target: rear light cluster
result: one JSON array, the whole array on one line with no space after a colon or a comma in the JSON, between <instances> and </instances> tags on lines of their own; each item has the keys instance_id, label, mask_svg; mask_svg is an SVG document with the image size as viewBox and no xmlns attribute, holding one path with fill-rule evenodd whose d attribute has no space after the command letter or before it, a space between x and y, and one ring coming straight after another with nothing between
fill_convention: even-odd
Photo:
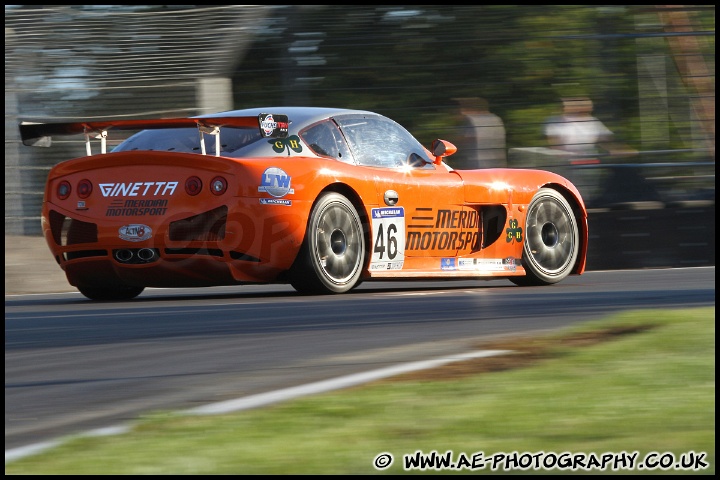
<instances>
[{"instance_id":1,"label":"rear light cluster","mask_svg":"<svg viewBox=\"0 0 720 480\"><path fill-rule=\"evenodd\" d=\"M92 192L93 188L92 182L87 179L82 179L77 185L77 193L79 198L84 199L88 198ZM63 180L58 184L57 191L57 195L59 199L63 200L67 199L70 195L72 191L72 187L69 181Z\"/></svg>"},{"instance_id":2,"label":"rear light cluster","mask_svg":"<svg viewBox=\"0 0 720 480\"><path fill-rule=\"evenodd\" d=\"M226 179L221 176L216 176L210 181L209 188L211 193L217 196L224 194L227 190L228 184ZM201 192L203 187L203 182L198 176L190 176L185 183L185 190L188 195L195 196ZM93 185L91 181L87 179L81 179L76 186L78 198L87 199L91 194L93 190ZM61 200L66 200L72 192L73 188L69 181L65 180L58 183L56 191L57 197Z\"/></svg>"},{"instance_id":3,"label":"rear light cluster","mask_svg":"<svg viewBox=\"0 0 720 480\"><path fill-rule=\"evenodd\" d=\"M188 195L192 196L196 196L202 191L203 183L201 179L195 175L186 180L185 185L185 190ZM227 189L227 182L225 178L220 176L217 176L210 181L209 188L211 193L217 196L225 193Z\"/></svg>"}]
</instances>

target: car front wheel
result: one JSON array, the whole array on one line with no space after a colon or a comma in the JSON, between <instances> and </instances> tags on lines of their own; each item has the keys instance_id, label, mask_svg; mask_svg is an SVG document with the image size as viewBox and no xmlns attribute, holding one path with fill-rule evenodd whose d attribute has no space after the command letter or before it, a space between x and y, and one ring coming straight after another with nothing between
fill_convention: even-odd
<instances>
[{"instance_id":1,"label":"car front wheel","mask_svg":"<svg viewBox=\"0 0 720 480\"><path fill-rule=\"evenodd\" d=\"M564 279L572 271L578 255L579 247L579 232L576 218L568 201L558 191L548 188L542 188L535 195L528 206L523 247L522 264L526 271L526 277L509 277L513 283L524 286L535 285L545 285L557 283Z\"/></svg>"}]
</instances>

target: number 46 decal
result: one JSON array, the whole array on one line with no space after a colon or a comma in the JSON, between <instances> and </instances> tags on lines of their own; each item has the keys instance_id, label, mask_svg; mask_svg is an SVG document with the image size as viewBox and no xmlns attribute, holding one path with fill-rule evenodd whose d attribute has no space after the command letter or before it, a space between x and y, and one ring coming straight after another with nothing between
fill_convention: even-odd
<instances>
[{"instance_id":1,"label":"number 46 decal","mask_svg":"<svg viewBox=\"0 0 720 480\"><path fill-rule=\"evenodd\" d=\"M371 213L372 217L372 226L373 244L372 255L370 265L370 270L391 270L402 269L404 258L405 236L405 223L404 208L400 207L392 207L390 208L382 208L372 209Z\"/></svg>"}]
</instances>

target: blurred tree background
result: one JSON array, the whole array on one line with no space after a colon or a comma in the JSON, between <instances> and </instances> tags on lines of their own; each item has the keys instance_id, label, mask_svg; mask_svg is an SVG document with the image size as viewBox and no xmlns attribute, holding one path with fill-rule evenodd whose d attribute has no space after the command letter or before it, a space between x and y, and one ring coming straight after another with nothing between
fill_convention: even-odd
<instances>
[{"instance_id":1,"label":"blurred tree background","mask_svg":"<svg viewBox=\"0 0 720 480\"><path fill-rule=\"evenodd\" d=\"M17 124L20 120L49 121L81 118L186 116L245 107L293 105L344 107L370 110L387 115L405 126L426 146L437 137L454 140L460 120L456 97L483 97L506 124L508 149L546 146L541 127L549 116L560 113L561 96L587 95L594 101L595 113L621 140L642 153L637 162L714 162L715 88L715 6L511 5L463 6L456 5L332 6L250 5L103 5L47 6L5 5L6 202L6 230L39 231L39 214L43 186L49 168L59 161L84 154L83 144L67 142L50 149L29 149L20 145Z\"/></svg>"},{"instance_id":2,"label":"blurred tree background","mask_svg":"<svg viewBox=\"0 0 720 480\"><path fill-rule=\"evenodd\" d=\"M509 148L545 145L541 125L548 116L559 113L561 96L587 95L595 102L595 112L622 140L642 150L697 148L697 138L702 138L700 120L690 115L690 98L710 94L714 106L714 92L699 92L681 78L675 63L693 56L696 62L703 63L714 85L714 6L683 6L671 9L642 6L489 5L485 6L432 5L428 6L345 6L277 7L269 20L273 24L257 34L256 40L233 76L235 107L275 104L322 105L374 110L387 115L408 127L425 145L438 135L452 138L457 97L485 97L494 112L506 121ZM674 53L666 39L675 33L667 31L666 20L662 16L667 9L686 20L685 34L698 40L698 49ZM672 101L660 119L642 118L640 92ZM668 131L665 135L642 134L641 123L655 121ZM641 71L645 56L659 57L663 66L654 72Z\"/></svg>"}]
</instances>

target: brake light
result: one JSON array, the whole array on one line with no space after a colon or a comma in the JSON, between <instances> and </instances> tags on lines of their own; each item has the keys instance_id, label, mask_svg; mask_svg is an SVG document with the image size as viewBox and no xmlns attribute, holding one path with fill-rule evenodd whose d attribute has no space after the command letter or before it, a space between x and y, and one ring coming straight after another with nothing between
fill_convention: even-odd
<instances>
[{"instance_id":1,"label":"brake light","mask_svg":"<svg viewBox=\"0 0 720 480\"><path fill-rule=\"evenodd\" d=\"M192 176L187 179L185 183L185 189L187 194L191 196L195 196L195 195L199 194L202 188L202 183L201 179L196 176Z\"/></svg>"},{"instance_id":2,"label":"brake light","mask_svg":"<svg viewBox=\"0 0 720 480\"><path fill-rule=\"evenodd\" d=\"M225 178L218 176L211 181L210 186L211 192L215 195L222 195L227 189L227 182Z\"/></svg>"},{"instance_id":3,"label":"brake light","mask_svg":"<svg viewBox=\"0 0 720 480\"><path fill-rule=\"evenodd\" d=\"M78 196L83 199L89 197L92 192L93 188L92 183L86 179L82 179L78 184L77 188Z\"/></svg>"}]
</instances>

